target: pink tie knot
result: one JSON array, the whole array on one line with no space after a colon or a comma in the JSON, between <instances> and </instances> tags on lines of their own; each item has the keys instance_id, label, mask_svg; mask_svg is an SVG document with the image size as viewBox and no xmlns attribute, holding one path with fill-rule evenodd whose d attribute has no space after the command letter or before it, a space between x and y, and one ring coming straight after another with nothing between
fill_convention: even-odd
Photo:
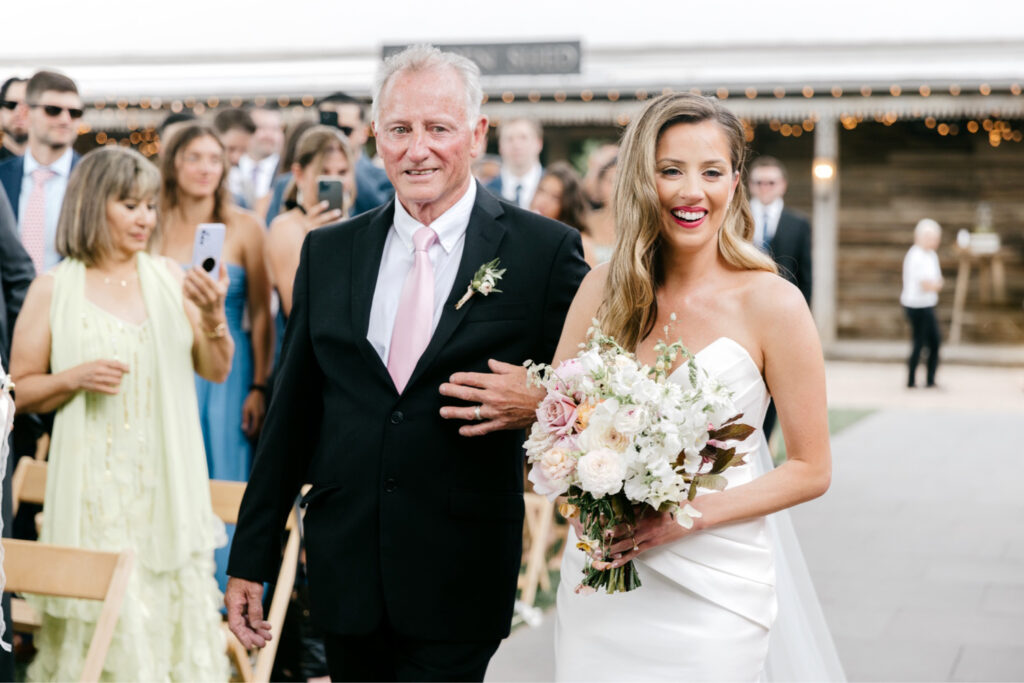
<instances>
[{"instance_id":1,"label":"pink tie knot","mask_svg":"<svg viewBox=\"0 0 1024 683\"><path fill-rule=\"evenodd\" d=\"M35 187L39 187L45 184L52 177L57 174L48 168L37 168L30 173Z\"/></svg>"},{"instance_id":2,"label":"pink tie knot","mask_svg":"<svg viewBox=\"0 0 1024 683\"><path fill-rule=\"evenodd\" d=\"M437 234L430 228L425 226L418 229L413 236L414 252L420 252L427 251L437 240Z\"/></svg>"}]
</instances>

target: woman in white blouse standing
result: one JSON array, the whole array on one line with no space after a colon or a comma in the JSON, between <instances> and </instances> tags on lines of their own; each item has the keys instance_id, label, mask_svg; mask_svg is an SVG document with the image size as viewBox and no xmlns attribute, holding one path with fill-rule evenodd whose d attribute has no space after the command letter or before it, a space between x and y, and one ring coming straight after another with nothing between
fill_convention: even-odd
<instances>
[{"instance_id":1,"label":"woman in white blouse standing","mask_svg":"<svg viewBox=\"0 0 1024 683\"><path fill-rule=\"evenodd\" d=\"M911 326L913 346L908 362L909 370L907 386L912 389L916 385L915 376L922 349L928 348L926 388L936 387L935 377L939 359L940 332L935 310L938 303L938 294L943 286L943 279L936 249L941 241L941 227L936 221L926 218L919 221L914 230L914 245L908 250L903 263L903 288L900 299Z\"/></svg>"}]
</instances>

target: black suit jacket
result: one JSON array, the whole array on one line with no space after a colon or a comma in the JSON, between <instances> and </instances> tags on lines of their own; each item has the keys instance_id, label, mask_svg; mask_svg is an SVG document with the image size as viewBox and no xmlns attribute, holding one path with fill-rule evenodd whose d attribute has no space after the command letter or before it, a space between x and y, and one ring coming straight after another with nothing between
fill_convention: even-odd
<instances>
[{"instance_id":1,"label":"black suit jacket","mask_svg":"<svg viewBox=\"0 0 1024 683\"><path fill-rule=\"evenodd\" d=\"M4 189L0 186L0 358L6 371L10 372L10 350L14 324L30 285L35 276L34 264L22 245L18 236L17 223L13 209Z\"/></svg>"},{"instance_id":2,"label":"black suit jacket","mask_svg":"<svg viewBox=\"0 0 1024 683\"><path fill-rule=\"evenodd\" d=\"M770 244L771 255L779 267L780 274L800 289L809 304L811 299L812 285L811 228L809 221L801 215L782 209L776 230Z\"/></svg>"},{"instance_id":3,"label":"black suit jacket","mask_svg":"<svg viewBox=\"0 0 1024 683\"><path fill-rule=\"evenodd\" d=\"M438 394L438 387L457 371L487 372L488 358L514 363L551 360L570 303L586 271L579 232L500 201L478 186L458 273L437 328L403 392L399 396L384 365L366 338L374 290L386 236L393 221L394 201L340 225L311 231L304 242L283 349L281 368L242 505L227 574L256 581L273 580L280 562L280 531L302 482L313 484L304 499L307 563L313 621L330 634L369 633L384 616L401 635L434 640L492 640L509 633L520 560L523 516L521 431L506 431L469 439L458 435L460 423L441 419L439 409L451 401ZM479 266L496 258L507 271L497 287L503 292L474 296L459 311L454 308Z\"/></svg>"},{"instance_id":4,"label":"black suit jacket","mask_svg":"<svg viewBox=\"0 0 1024 683\"><path fill-rule=\"evenodd\" d=\"M18 218L20 198L24 168L24 156L19 156L0 162L0 184L6 192L10 201L15 218ZM72 156L71 169L74 169L81 157L77 152L73 152Z\"/></svg>"}]
</instances>

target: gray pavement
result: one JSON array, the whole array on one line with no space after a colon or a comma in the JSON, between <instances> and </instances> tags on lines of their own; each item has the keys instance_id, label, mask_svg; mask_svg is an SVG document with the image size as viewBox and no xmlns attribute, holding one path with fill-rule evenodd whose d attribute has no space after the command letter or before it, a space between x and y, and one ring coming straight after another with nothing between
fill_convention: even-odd
<instances>
[{"instance_id":1,"label":"gray pavement","mask_svg":"<svg viewBox=\"0 0 1024 683\"><path fill-rule=\"evenodd\" d=\"M833 437L834 477L828 495L793 510L794 522L848 678L852 681L1024 681L1024 369L944 366L938 375L943 391L904 390L902 365L829 361L827 368L830 408L877 408L875 412ZM522 627L500 647L488 673L487 681L544 681L553 678L553 614L549 613L539 628Z\"/></svg>"}]
</instances>

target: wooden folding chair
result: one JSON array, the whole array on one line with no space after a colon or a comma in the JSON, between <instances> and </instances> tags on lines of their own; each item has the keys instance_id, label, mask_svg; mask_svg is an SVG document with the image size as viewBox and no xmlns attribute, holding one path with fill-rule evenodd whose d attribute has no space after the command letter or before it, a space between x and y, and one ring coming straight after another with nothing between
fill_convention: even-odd
<instances>
[{"instance_id":1,"label":"wooden folding chair","mask_svg":"<svg viewBox=\"0 0 1024 683\"><path fill-rule=\"evenodd\" d=\"M249 654L225 624L229 653L244 681L259 683L269 682L295 578L300 549L300 539L297 519L294 509L286 522L286 528L289 532L270 607L265 617L270 624L273 637L256 655L254 666L251 662ZM236 524L246 483L215 480L210 481L212 509L224 523Z\"/></svg>"},{"instance_id":2,"label":"wooden folding chair","mask_svg":"<svg viewBox=\"0 0 1024 683\"><path fill-rule=\"evenodd\" d=\"M6 590L62 597L101 600L103 604L79 681L98 681L117 622L134 560L131 550L118 553L73 548L12 539L3 539L4 553L3 565L6 576ZM15 631L33 630L39 623L38 614L23 601L12 599L12 617ZM13 607L15 602L21 603L18 608Z\"/></svg>"},{"instance_id":3,"label":"wooden folding chair","mask_svg":"<svg viewBox=\"0 0 1024 683\"><path fill-rule=\"evenodd\" d=\"M525 510L525 525L529 544L524 549L526 569L520 580L521 594L521 601L530 607L534 604L538 588L549 591L551 587L546 554L551 542L550 537L554 521L555 507L545 496L527 492L524 496Z\"/></svg>"},{"instance_id":4,"label":"wooden folding chair","mask_svg":"<svg viewBox=\"0 0 1024 683\"><path fill-rule=\"evenodd\" d=\"M28 456L22 456L19 460L12 476L12 514L16 516L21 502L26 502L40 505L44 503L45 496L47 465L46 461L38 460Z\"/></svg>"}]
</instances>

